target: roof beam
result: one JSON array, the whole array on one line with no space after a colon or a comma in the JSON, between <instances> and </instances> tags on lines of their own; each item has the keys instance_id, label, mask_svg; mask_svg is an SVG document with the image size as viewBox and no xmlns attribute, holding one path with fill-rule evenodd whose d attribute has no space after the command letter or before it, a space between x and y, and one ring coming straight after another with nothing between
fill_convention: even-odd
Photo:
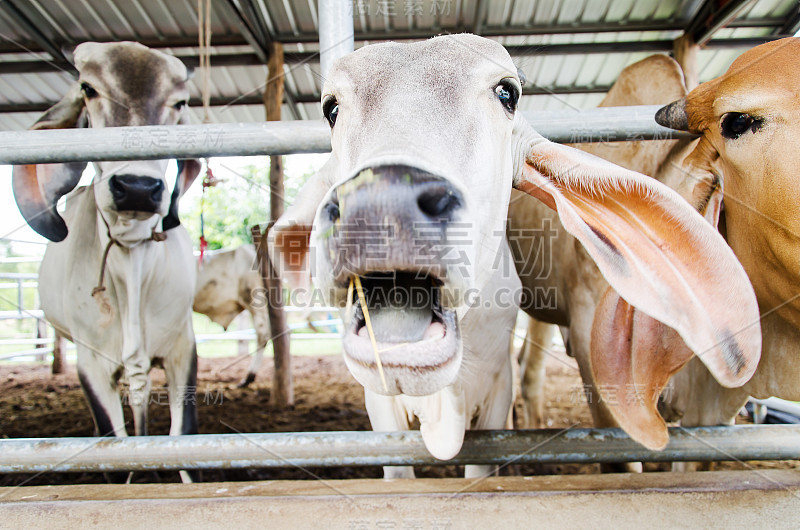
<instances>
[{"instance_id":1,"label":"roof beam","mask_svg":"<svg viewBox=\"0 0 800 530\"><path fill-rule=\"evenodd\" d=\"M741 10L748 6L754 0L730 0L724 3L719 0L706 0L686 27L685 34L690 35L697 44L702 46L710 40L715 32L731 23L737 17Z\"/></svg>"},{"instance_id":2,"label":"roof beam","mask_svg":"<svg viewBox=\"0 0 800 530\"><path fill-rule=\"evenodd\" d=\"M257 93L237 98L225 97L212 97L210 101L210 107L226 107L231 106L254 105L263 106L263 98L261 94ZM15 113L24 113L43 112L57 103L55 100L51 102L33 103L21 103L17 104L9 103L0 104L0 114ZM290 105L293 103L311 103L315 104L320 102L320 95L310 95L294 96L290 99L284 95L284 104ZM194 108L202 108L200 107L191 107Z\"/></svg>"},{"instance_id":3,"label":"roof beam","mask_svg":"<svg viewBox=\"0 0 800 530\"><path fill-rule=\"evenodd\" d=\"M674 43L670 40L659 40L657 41L633 41L598 43L546 44L547 45L505 46L512 56L529 57L552 55L564 55L610 53L659 52L670 52ZM70 64L66 62L50 61L0 61L0 75L10 74L57 72ZM259 55L255 53L215 54L211 58L211 67L250 66L259 66L263 64ZM761 37L730 39L715 39L708 42L706 47L713 49L750 48L782 37L780 34ZM289 65L308 63L314 64L319 61L319 54L315 52L297 52L285 54L285 63ZM198 67L200 58L196 55L175 55L189 67Z\"/></svg>"},{"instance_id":4,"label":"roof beam","mask_svg":"<svg viewBox=\"0 0 800 530\"><path fill-rule=\"evenodd\" d=\"M251 0L238 0L241 7L243 16L253 30L255 35L264 48L269 51L269 56L271 53L273 40L265 23L258 10Z\"/></svg>"},{"instance_id":5,"label":"roof beam","mask_svg":"<svg viewBox=\"0 0 800 530\"><path fill-rule=\"evenodd\" d=\"M557 95L603 93L607 93L611 85L588 85L586 86L555 86L551 87L539 86L526 86L523 90L523 95ZM211 107L241 106L246 105L263 105L263 99L261 94L249 94L249 95L236 98L226 97L212 97L210 103ZM56 101L40 103L0 104L0 114L13 113L43 112L57 103ZM291 106L295 104L319 104L322 95L316 94L292 95L284 94L284 104Z\"/></svg>"},{"instance_id":6,"label":"roof beam","mask_svg":"<svg viewBox=\"0 0 800 530\"><path fill-rule=\"evenodd\" d=\"M663 31L683 31L684 26L676 22L645 22L625 24L584 24L578 25L562 24L553 26L485 27L481 30L481 35L487 37L514 36L526 36L550 34L574 34L620 32ZM436 32L430 31L412 31L401 34L389 34L385 32L356 32L355 41L396 40L416 40L430 38ZM198 42L197 36L178 36L163 40L137 39L141 44L156 49L189 47L197 48ZM781 29L786 23L786 19L774 18L732 20L726 27ZM16 43L0 41L0 53L41 52L46 51L36 41L27 40ZM247 46L251 45L241 34L219 34L215 33L212 38L212 45L216 47L227 46ZM274 40L285 44L318 43L318 34L304 33L299 35L287 34L274 36ZM463 32L463 28L449 27L435 30L442 34ZM70 43L53 41L57 47ZM98 38L97 42L109 42ZM779 33L786 34L782 29Z\"/></svg>"},{"instance_id":7,"label":"roof beam","mask_svg":"<svg viewBox=\"0 0 800 530\"><path fill-rule=\"evenodd\" d=\"M225 7L232 16L244 39L254 50L262 64L266 65L271 51L269 47L265 43L260 41L258 36L254 32L249 25L248 21L237 6L234 0L226 0L218 4Z\"/></svg>"},{"instance_id":8,"label":"roof beam","mask_svg":"<svg viewBox=\"0 0 800 530\"><path fill-rule=\"evenodd\" d=\"M517 26L481 26L480 35L486 37L519 36L526 36L560 34L578 34L595 33L659 31L684 31L684 25L678 22L670 21L659 21L655 22L643 21L627 23L603 23L543 25ZM355 32L355 41L406 40L415 40L426 39L438 34L459 33L463 32L464 28L452 26L428 31L411 31L395 34L383 31L361 32ZM785 22L781 18L760 18L747 20L735 20L727 25L731 27L762 28L760 27L778 28ZM274 39L285 44L308 43L315 43L319 41L316 33L304 33L302 34L277 34Z\"/></svg>"},{"instance_id":9,"label":"roof beam","mask_svg":"<svg viewBox=\"0 0 800 530\"><path fill-rule=\"evenodd\" d=\"M41 49L49 54L54 60L63 62L67 64L65 69L72 73L76 73L73 65L69 63L58 45L47 37L11 0L5 0L0 2L0 7L5 13L9 17L26 33L30 36L33 40ZM16 51L20 52L19 46L16 46Z\"/></svg>"},{"instance_id":10,"label":"roof beam","mask_svg":"<svg viewBox=\"0 0 800 530\"><path fill-rule=\"evenodd\" d=\"M472 28L471 32L477 35L483 35L483 23L486 11L486 4L485 0L478 0L476 4L474 15L474 19Z\"/></svg>"},{"instance_id":11,"label":"roof beam","mask_svg":"<svg viewBox=\"0 0 800 530\"><path fill-rule=\"evenodd\" d=\"M800 29L800 5L796 5L793 10L787 17L785 22L781 28L776 31L776 34L791 36L797 33Z\"/></svg>"}]
</instances>

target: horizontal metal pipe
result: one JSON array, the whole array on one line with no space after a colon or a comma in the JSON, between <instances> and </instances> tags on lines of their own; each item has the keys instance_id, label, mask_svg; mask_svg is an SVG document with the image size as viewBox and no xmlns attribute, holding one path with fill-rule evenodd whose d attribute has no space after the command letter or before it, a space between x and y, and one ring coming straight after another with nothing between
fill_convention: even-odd
<instances>
[{"instance_id":1,"label":"horizontal metal pipe","mask_svg":"<svg viewBox=\"0 0 800 530\"><path fill-rule=\"evenodd\" d=\"M761 400L761 399L750 398L750 402L762 405L772 409L794 415L800 417L800 406L796 403L773 397Z\"/></svg>"},{"instance_id":2,"label":"horizontal metal pipe","mask_svg":"<svg viewBox=\"0 0 800 530\"><path fill-rule=\"evenodd\" d=\"M317 467L391 465L571 463L645 461L653 462L672 461L778 460L800 458L800 426L778 425L760 426L671 428L669 445L662 451L651 451L633 441L619 429L557 429L514 431L467 431L462 451L451 461L438 461L427 452L418 431L386 433L372 432L337 432L156 436L113 438L0 439L0 473L61 472L94 472L152 470L253 468L313 466Z\"/></svg>"},{"instance_id":3,"label":"horizontal metal pipe","mask_svg":"<svg viewBox=\"0 0 800 530\"><path fill-rule=\"evenodd\" d=\"M96 129L76 129L0 132L0 164L18 164L113 160L133 160L179 158L196 158L206 156L247 156L329 152L330 148L330 129L322 121L291 121L283 122L171 126L123 127ZM687 136L656 124L653 117L660 106L611 107L582 110L531 112L523 113L540 133L554 142L614 141L675 138Z\"/></svg>"}]
</instances>

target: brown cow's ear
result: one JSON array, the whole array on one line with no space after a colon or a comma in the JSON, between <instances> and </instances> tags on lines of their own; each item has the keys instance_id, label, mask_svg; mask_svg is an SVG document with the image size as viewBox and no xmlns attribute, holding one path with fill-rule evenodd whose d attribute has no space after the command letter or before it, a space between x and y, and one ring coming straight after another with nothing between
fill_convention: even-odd
<instances>
[{"instance_id":1,"label":"brown cow's ear","mask_svg":"<svg viewBox=\"0 0 800 530\"><path fill-rule=\"evenodd\" d=\"M668 442L667 428L657 409L658 398L671 376L678 372L692 357L692 353L675 331L634 308L626 302L612 289L608 288L596 307L591 336L591 366L593 379L601 399L608 407L618 424L635 440L651 449L662 449Z\"/></svg>"},{"instance_id":2,"label":"brown cow's ear","mask_svg":"<svg viewBox=\"0 0 800 530\"><path fill-rule=\"evenodd\" d=\"M13 167L12 180L13 193L19 209L26 221L37 233L54 242L62 241L67 235L68 231L66 224L57 211L56 206L59 198L72 190L78 183L87 164L83 161L74 163L58 164L18 165Z\"/></svg>"},{"instance_id":3,"label":"brown cow's ear","mask_svg":"<svg viewBox=\"0 0 800 530\"><path fill-rule=\"evenodd\" d=\"M746 274L733 253L719 234L679 195L652 179L624 169L575 149L551 143L537 133L518 115L514 129L515 161L514 187L531 195L556 210L565 229L580 241L613 289L628 303L645 314L675 330L694 354L698 355L723 386L742 386L752 375L760 358L761 340L758 309L755 296Z\"/></svg>"},{"instance_id":4,"label":"brown cow's ear","mask_svg":"<svg viewBox=\"0 0 800 530\"><path fill-rule=\"evenodd\" d=\"M37 232L51 241L62 241L66 236L68 231L65 223L56 210L56 204L60 198L77 186L87 162L76 162L63 164L18 165L13 167L12 180L14 196L21 213L31 227ZM30 129L36 130L45 129L78 128L87 126L87 118L80 87L76 82L70 89L64 98L44 113Z\"/></svg>"},{"instance_id":5,"label":"brown cow's ear","mask_svg":"<svg viewBox=\"0 0 800 530\"><path fill-rule=\"evenodd\" d=\"M334 183L337 179L338 163L333 153L324 166L308 180L298 193L296 202L289 207L268 233L268 248L270 259L278 274L289 282L290 289L309 289L311 284L310 238L317 210Z\"/></svg>"}]
</instances>

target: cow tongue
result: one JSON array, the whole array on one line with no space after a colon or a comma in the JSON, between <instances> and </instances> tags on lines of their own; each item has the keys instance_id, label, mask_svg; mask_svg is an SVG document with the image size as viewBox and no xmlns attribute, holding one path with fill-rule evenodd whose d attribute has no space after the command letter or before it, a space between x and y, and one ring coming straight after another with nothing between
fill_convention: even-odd
<instances>
[{"instance_id":1,"label":"cow tongue","mask_svg":"<svg viewBox=\"0 0 800 530\"><path fill-rule=\"evenodd\" d=\"M370 310L371 321L375 335L376 341L387 343L416 342L426 338L426 332L431 327L433 314L430 308L416 308L407 306L398 308L390 307L385 307L378 309Z\"/></svg>"}]
</instances>

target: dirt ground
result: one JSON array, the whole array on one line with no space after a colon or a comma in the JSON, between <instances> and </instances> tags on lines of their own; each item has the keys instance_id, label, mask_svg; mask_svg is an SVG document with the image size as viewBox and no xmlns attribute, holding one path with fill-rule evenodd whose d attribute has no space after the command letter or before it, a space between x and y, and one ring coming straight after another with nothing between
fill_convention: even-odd
<instances>
[{"instance_id":1,"label":"dirt ground","mask_svg":"<svg viewBox=\"0 0 800 530\"><path fill-rule=\"evenodd\" d=\"M235 386L244 375L249 361L244 358L201 358L199 362L197 395L200 433L321 431L338 430L370 430L369 422L364 408L363 391L348 372L340 355L317 357L294 357L293 362L296 404L287 410L275 410L269 403L272 369L267 358L256 381L249 388L239 389ZM0 365L0 435L4 438L93 436L93 426L89 411L81 392L74 365L70 365L67 374L53 376L46 365ZM548 358L545 415L548 428L559 428L571 426L590 427L591 422L576 365L572 359L562 354ZM203 481L333 478L369 478L382 476L381 469L376 467L354 468L282 469L259 469L203 472ZM105 479L102 474L71 474L0 475L0 486L75 483L103 483ZM163 373L157 369L153 373L153 394L150 407L150 434L168 434L169 417ZM534 474L593 473L599 471L598 465L527 465L504 467L502 474ZM417 467L417 477L458 477L464 471L457 466ZM746 467L800 468L800 461L783 462L735 463L716 464L718 469L742 469ZM137 473L133 482L179 481L177 472ZM667 464L646 464L646 471L668 470Z\"/></svg>"}]
</instances>

